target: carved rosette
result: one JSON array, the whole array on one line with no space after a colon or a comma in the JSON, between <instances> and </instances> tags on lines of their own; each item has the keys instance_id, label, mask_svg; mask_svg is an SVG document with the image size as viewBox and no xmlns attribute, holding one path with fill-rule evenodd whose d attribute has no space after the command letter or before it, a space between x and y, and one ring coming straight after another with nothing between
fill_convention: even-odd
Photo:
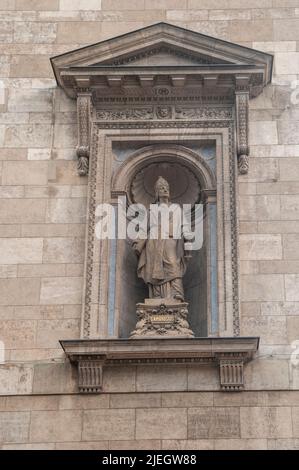
<instances>
[{"instance_id":1,"label":"carved rosette","mask_svg":"<svg viewBox=\"0 0 299 470\"><path fill-rule=\"evenodd\" d=\"M88 174L89 164L89 156L90 150L89 146L90 138L90 123L91 101L91 93L87 92L79 93L77 97L77 109L78 131L78 144L76 150L77 155L78 159L78 172L80 176L84 176Z\"/></svg>"},{"instance_id":2,"label":"carved rosette","mask_svg":"<svg viewBox=\"0 0 299 470\"><path fill-rule=\"evenodd\" d=\"M130 337L132 339L148 337L195 337L190 327L187 319L188 315L188 303L164 303L162 298L160 304L151 305L150 301L147 303L141 303L137 304L137 321L135 329L131 334Z\"/></svg>"},{"instance_id":3,"label":"carved rosette","mask_svg":"<svg viewBox=\"0 0 299 470\"><path fill-rule=\"evenodd\" d=\"M248 114L249 92L244 86L245 89L236 91L236 117L237 139L237 148L238 168L240 174L247 174L249 167L249 162L248 158L249 154L248 131Z\"/></svg>"}]
</instances>

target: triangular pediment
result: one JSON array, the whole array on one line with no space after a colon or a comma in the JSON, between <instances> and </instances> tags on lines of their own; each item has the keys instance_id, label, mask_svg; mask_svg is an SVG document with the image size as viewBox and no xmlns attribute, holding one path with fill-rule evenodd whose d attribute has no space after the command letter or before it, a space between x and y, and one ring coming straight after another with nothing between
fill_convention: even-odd
<instances>
[{"instance_id":1,"label":"triangular pediment","mask_svg":"<svg viewBox=\"0 0 299 470\"><path fill-rule=\"evenodd\" d=\"M260 74L259 85L265 86L271 79L273 57L271 55L176 26L166 23L158 23L138 30L57 56L51 59L54 72L58 82L70 95L75 95L71 88L75 87L76 79L72 82L70 76L80 76L100 76L119 73L126 69L128 74L135 68L137 75L141 69L143 73L157 74L164 67L169 67L172 74L179 73L200 73L209 70L216 74L242 73L246 72Z\"/></svg>"},{"instance_id":2,"label":"triangular pediment","mask_svg":"<svg viewBox=\"0 0 299 470\"><path fill-rule=\"evenodd\" d=\"M93 64L93 66L109 65L113 66L171 66L175 65L182 66L188 66L208 64L224 64L229 62L222 59L212 57L206 54L196 52L192 52L180 47L176 47L162 42L140 50L135 51L131 53L111 58L111 59Z\"/></svg>"}]
</instances>

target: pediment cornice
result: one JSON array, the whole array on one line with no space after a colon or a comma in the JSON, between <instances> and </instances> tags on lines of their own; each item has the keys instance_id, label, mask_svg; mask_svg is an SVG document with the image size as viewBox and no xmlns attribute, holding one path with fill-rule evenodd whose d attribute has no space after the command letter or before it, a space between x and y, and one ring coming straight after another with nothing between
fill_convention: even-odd
<instances>
[{"instance_id":1,"label":"pediment cornice","mask_svg":"<svg viewBox=\"0 0 299 470\"><path fill-rule=\"evenodd\" d=\"M273 57L272 55L231 43L166 23L159 23L126 34L57 56L51 59L52 66L58 83L70 97L76 97L78 90L94 88L104 93L108 90L132 85L136 87L155 86L162 76L169 86L195 86L200 89L209 84L222 87L236 87L236 77L247 76L250 96L256 96L271 79Z\"/></svg>"},{"instance_id":2,"label":"pediment cornice","mask_svg":"<svg viewBox=\"0 0 299 470\"><path fill-rule=\"evenodd\" d=\"M234 120L236 124L236 142L239 170L242 174L248 171L249 144L248 139L248 100L258 95L271 80L273 59L272 55L231 43L166 23L159 23L126 34L57 56L50 59L58 83L70 97L77 98L78 122L78 140L77 153L79 160L79 173L86 176L88 169L91 119L114 121L130 120L137 121L167 119L174 121L200 119L222 118L228 110L221 109L224 105L235 106ZM206 110L213 104L219 107L215 110Z\"/></svg>"}]
</instances>

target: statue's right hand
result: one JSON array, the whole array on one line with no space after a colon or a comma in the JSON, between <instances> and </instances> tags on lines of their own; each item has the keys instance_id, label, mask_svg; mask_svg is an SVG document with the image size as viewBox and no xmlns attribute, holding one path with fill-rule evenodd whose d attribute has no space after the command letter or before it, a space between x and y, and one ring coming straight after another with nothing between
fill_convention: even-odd
<instances>
[{"instance_id":1,"label":"statue's right hand","mask_svg":"<svg viewBox=\"0 0 299 470\"><path fill-rule=\"evenodd\" d=\"M140 254L138 247L138 241L137 243L136 241L132 243L132 247L135 253L138 255Z\"/></svg>"},{"instance_id":2,"label":"statue's right hand","mask_svg":"<svg viewBox=\"0 0 299 470\"><path fill-rule=\"evenodd\" d=\"M137 240L139 241L135 241L132 243L132 247L137 255L139 256L141 252L144 245L144 240Z\"/></svg>"}]
</instances>

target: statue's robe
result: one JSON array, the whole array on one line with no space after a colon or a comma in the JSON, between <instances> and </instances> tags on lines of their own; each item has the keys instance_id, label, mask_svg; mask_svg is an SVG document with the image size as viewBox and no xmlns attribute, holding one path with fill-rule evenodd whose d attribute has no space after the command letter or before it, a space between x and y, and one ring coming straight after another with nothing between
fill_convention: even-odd
<instances>
[{"instance_id":1,"label":"statue's robe","mask_svg":"<svg viewBox=\"0 0 299 470\"><path fill-rule=\"evenodd\" d=\"M137 248L139 255L137 274L141 278L155 291L155 286L161 286L162 290L162 297L166 296L166 291L171 297L171 284L173 284L174 290L183 297L183 292L181 280L186 270L186 262L184 256L184 226L182 223L179 228L181 238L173 238L175 231L171 220L169 224L169 239L163 239L161 236L161 222L159 217L157 218L155 212L149 211L148 221L150 222L152 229L155 225L157 228L158 238L154 239L150 238L150 230L148 227L148 237L143 240L139 240L137 244ZM178 205L172 203L172 207L181 210ZM168 283L168 285L163 290L163 285ZM153 296L159 296L156 292Z\"/></svg>"}]
</instances>

